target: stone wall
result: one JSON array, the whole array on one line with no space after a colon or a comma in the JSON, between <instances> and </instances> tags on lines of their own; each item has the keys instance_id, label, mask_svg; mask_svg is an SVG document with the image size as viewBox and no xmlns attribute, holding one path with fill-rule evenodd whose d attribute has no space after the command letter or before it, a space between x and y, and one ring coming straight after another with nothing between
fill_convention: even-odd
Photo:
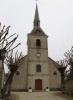
<instances>
[{"instance_id":1,"label":"stone wall","mask_svg":"<svg viewBox=\"0 0 73 100\"><path fill-rule=\"evenodd\" d=\"M58 67L60 66L56 63L56 62L49 58L48 66L50 67L48 67L49 73L49 82L50 90L59 90L61 87L61 78L60 73L57 68ZM53 73L56 72L56 74Z\"/></svg>"},{"instance_id":2,"label":"stone wall","mask_svg":"<svg viewBox=\"0 0 73 100\"><path fill-rule=\"evenodd\" d=\"M22 59L20 59L18 63L19 67L17 71L21 72L20 73L18 76L15 72L13 79L11 89L14 90L26 90L27 86L27 56L23 57Z\"/></svg>"}]
</instances>

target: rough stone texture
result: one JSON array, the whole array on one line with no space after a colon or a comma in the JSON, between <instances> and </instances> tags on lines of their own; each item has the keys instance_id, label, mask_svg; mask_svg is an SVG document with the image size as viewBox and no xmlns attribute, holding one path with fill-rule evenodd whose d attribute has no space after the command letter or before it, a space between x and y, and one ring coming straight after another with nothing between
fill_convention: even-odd
<instances>
[{"instance_id":1,"label":"rough stone texture","mask_svg":"<svg viewBox=\"0 0 73 100\"><path fill-rule=\"evenodd\" d=\"M41 28L40 25L40 21L38 15L39 17L38 8L36 8L34 24L34 26L32 30L27 36L27 45L28 49L27 53L27 57L25 57L20 60L20 63L17 63L21 66L18 70L22 71L20 72L22 73L18 76L15 75L13 81L12 85L12 89L28 89L30 87L34 90L40 90L42 91L46 89L46 87L47 87L52 90L59 89L61 84L61 79L59 71L58 72L57 67L59 67L59 65L49 57L48 56L48 37ZM36 71L37 64L38 65L42 66L41 67L41 71L39 72ZM37 56L38 52L40 55L40 57ZM55 70L56 74L57 73L56 75L53 74ZM36 41L39 40L38 42ZM39 87L38 85L39 83ZM40 88L41 86L41 90ZM38 43L39 42L41 43ZM39 80L41 81L38 81Z\"/></svg>"},{"instance_id":2,"label":"rough stone texture","mask_svg":"<svg viewBox=\"0 0 73 100\"><path fill-rule=\"evenodd\" d=\"M18 65L21 67L17 70L20 70L20 74L18 77L15 73L14 78L12 84L12 89L18 90L22 90L26 89L25 90L29 88L30 86L33 90L34 92L35 88L35 83L36 79L41 79L42 81L42 91L46 89L46 87L47 87L51 90L59 89L61 84L59 83L61 83L61 79L59 71L58 72L57 67L59 67L59 65L54 61L50 58L48 56L48 49L47 40L47 36L38 36L40 37L36 36L28 35L28 52L26 57L23 57L20 61L19 59ZM36 45L36 39L38 39L39 38L41 42L41 44L40 48L37 48ZM39 64L41 65L41 72L36 72L36 65ZM37 55L38 51L41 55L38 59ZM56 75L52 74L55 72L54 71L56 71L57 75Z\"/></svg>"},{"instance_id":3,"label":"rough stone texture","mask_svg":"<svg viewBox=\"0 0 73 100\"><path fill-rule=\"evenodd\" d=\"M18 75L17 77L16 72L13 79L12 85L11 89L12 87L12 90L22 90L26 89L27 85L27 56L23 57L23 58L19 60L18 64L19 66L18 70L20 73L19 77Z\"/></svg>"},{"instance_id":4,"label":"rough stone texture","mask_svg":"<svg viewBox=\"0 0 73 100\"><path fill-rule=\"evenodd\" d=\"M57 67L59 67L59 65L51 59L49 57L49 62L48 66L49 72L49 83L50 89L53 89L51 90L58 88L62 87L61 86L61 79L59 71L58 72ZM57 75L52 74L56 71Z\"/></svg>"},{"instance_id":5,"label":"rough stone texture","mask_svg":"<svg viewBox=\"0 0 73 100\"><path fill-rule=\"evenodd\" d=\"M61 82L60 78L60 74L58 70L57 71L57 67L59 67L59 65L54 61L48 57L48 50L47 39L48 37L46 36L28 35L28 88L31 87L32 87L33 90L35 90L35 80L37 79L41 79L42 81L42 90L45 90L47 86L49 89L55 89L60 88L60 84ZM36 72L36 65L39 64L41 65L41 72L39 73ZM41 43L41 45L38 49L36 46L36 40L39 39L40 39ZM35 55L39 52L41 54L40 58L39 58ZM57 75L53 75L54 70L55 71L57 72Z\"/></svg>"}]
</instances>

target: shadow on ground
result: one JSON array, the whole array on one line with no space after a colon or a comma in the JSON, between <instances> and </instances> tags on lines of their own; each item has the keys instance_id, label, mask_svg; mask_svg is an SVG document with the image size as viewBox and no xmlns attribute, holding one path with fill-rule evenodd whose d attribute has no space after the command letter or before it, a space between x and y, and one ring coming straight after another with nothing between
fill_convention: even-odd
<instances>
[{"instance_id":1,"label":"shadow on ground","mask_svg":"<svg viewBox=\"0 0 73 100\"><path fill-rule=\"evenodd\" d=\"M73 100L73 96L62 93L53 93L54 95L64 98L68 100Z\"/></svg>"}]
</instances>

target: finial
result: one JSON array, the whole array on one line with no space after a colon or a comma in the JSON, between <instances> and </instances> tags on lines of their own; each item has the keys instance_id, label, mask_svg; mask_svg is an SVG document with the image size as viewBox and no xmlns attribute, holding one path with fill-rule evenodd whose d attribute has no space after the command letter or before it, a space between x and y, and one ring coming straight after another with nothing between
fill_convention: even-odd
<instances>
[{"instance_id":1,"label":"finial","mask_svg":"<svg viewBox=\"0 0 73 100\"><path fill-rule=\"evenodd\" d=\"M35 0L37 4L37 2L39 0Z\"/></svg>"}]
</instances>

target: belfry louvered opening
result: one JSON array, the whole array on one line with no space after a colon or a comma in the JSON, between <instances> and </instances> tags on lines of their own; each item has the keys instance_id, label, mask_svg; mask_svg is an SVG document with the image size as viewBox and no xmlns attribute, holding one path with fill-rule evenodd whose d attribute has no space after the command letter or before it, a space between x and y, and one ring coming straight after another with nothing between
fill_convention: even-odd
<instances>
[{"instance_id":1,"label":"belfry louvered opening","mask_svg":"<svg viewBox=\"0 0 73 100\"><path fill-rule=\"evenodd\" d=\"M39 47L41 46L41 42L40 39L37 39L36 42L36 46Z\"/></svg>"}]
</instances>

